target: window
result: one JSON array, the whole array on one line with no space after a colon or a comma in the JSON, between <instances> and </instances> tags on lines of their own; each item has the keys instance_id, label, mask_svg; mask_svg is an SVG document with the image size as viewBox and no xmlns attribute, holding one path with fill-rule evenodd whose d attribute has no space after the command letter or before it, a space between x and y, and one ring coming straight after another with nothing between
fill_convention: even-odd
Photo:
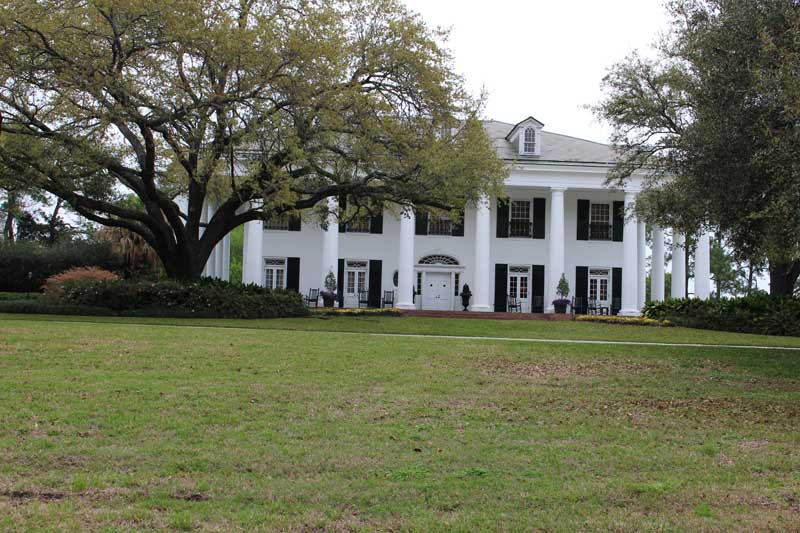
<instances>
[{"instance_id":1,"label":"window","mask_svg":"<svg viewBox=\"0 0 800 533\"><path fill-rule=\"evenodd\" d=\"M456 272L455 274L454 272L454 284L455 286L454 295L457 296L461 293L459 292L460 280L460 273Z\"/></svg>"},{"instance_id":2,"label":"window","mask_svg":"<svg viewBox=\"0 0 800 533\"><path fill-rule=\"evenodd\" d=\"M610 217L611 209L610 204L604 203L592 203L590 206L590 231L589 236L590 240L612 240L613 236L613 230Z\"/></svg>"},{"instance_id":3,"label":"window","mask_svg":"<svg viewBox=\"0 0 800 533\"><path fill-rule=\"evenodd\" d=\"M527 200L522 201L518 200L512 200L510 208L510 218L509 237L525 237L529 238L532 236L531 213L531 202Z\"/></svg>"},{"instance_id":4,"label":"window","mask_svg":"<svg viewBox=\"0 0 800 533\"><path fill-rule=\"evenodd\" d=\"M509 268L509 295L514 298L527 299L529 294L529 276L530 268L522 266L513 266Z\"/></svg>"},{"instance_id":5,"label":"window","mask_svg":"<svg viewBox=\"0 0 800 533\"><path fill-rule=\"evenodd\" d=\"M366 282L367 280L367 261L347 261L346 266L347 267L346 274L345 290L347 294L352 295L356 294L358 292L363 292L367 290Z\"/></svg>"},{"instance_id":6,"label":"window","mask_svg":"<svg viewBox=\"0 0 800 533\"><path fill-rule=\"evenodd\" d=\"M370 217L366 216L359 216L347 223L346 228L347 233L370 233Z\"/></svg>"},{"instance_id":7,"label":"window","mask_svg":"<svg viewBox=\"0 0 800 533\"><path fill-rule=\"evenodd\" d=\"M271 289L285 289L286 258L264 258L265 272L265 287Z\"/></svg>"},{"instance_id":8,"label":"window","mask_svg":"<svg viewBox=\"0 0 800 533\"><path fill-rule=\"evenodd\" d=\"M452 235L452 222L446 215L441 217L430 217L428 224L428 235L445 235L449 236Z\"/></svg>"},{"instance_id":9,"label":"window","mask_svg":"<svg viewBox=\"0 0 800 533\"><path fill-rule=\"evenodd\" d=\"M278 230L289 231L289 221L287 217L277 217L272 219L271 219L264 222L264 230Z\"/></svg>"},{"instance_id":10,"label":"window","mask_svg":"<svg viewBox=\"0 0 800 533\"><path fill-rule=\"evenodd\" d=\"M416 291L417 294L422 294L423 274L421 271L417 272L417 276Z\"/></svg>"},{"instance_id":11,"label":"window","mask_svg":"<svg viewBox=\"0 0 800 533\"><path fill-rule=\"evenodd\" d=\"M532 154L536 153L536 130L533 128L526 128L524 132L523 153L528 154Z\"/></svg>"}]
</instances>

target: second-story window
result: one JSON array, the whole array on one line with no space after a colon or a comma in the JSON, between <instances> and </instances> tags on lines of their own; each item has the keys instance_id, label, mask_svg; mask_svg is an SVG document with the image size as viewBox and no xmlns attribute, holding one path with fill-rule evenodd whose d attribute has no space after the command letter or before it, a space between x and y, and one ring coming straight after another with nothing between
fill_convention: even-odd
<instances>
[{"instance_id":1,"label":"second-story window","mask_svg":"<svg viewBox=\"0 0 800 533\"><path fill-rule=\"evenodd\" d=\"M509 237L521 237L530 238L532 229L531 226L531 205L530 201L512 200L510 206Z\"/></svg>"},{"instance_id":2,"label":"second-story window","mask_svg":"<svg viewBox=\"0 0 800 533\"><path fill-rule=\"evenodd\" d=\"M613 232L610 215L611 211L609 204L601 203L596 204L592 203L590 207L590 229L589 236L590 240L612 240Z\"/></svg>"},{"instance_id":3,"label":"second-story window","mask_svg":"<svg viewBox=\"0 0 800 533\"><path fill-rule=\"evenodd\" d=\"M370 233L370 216L359 216L347 223L347 233Z\"/></svg>"},{"instance_id":4,"label":"second-story window","mask_svg":"<svg viewBox=\"0 0 800 533\"><path fill-rule=\"evenodd\" d=\"M534 128L525 128L524 134L523 153L530 154L536 154L536 132Z\"/></svg>"},{"instance_id":5,"label":"second-story window","mask_svg":"<svg viewBox=\"0 0 800 533\"><path fill-rule=\"evenodd\" d=\"M453 229L452 222L449 217L445 216L440 217L430 217L428 225L428 235L452 235Z\"/></svg>"},{"instance_id":6,"label":"second-story window","mask_svg":"<svg viewBox=\"0 0 800 533\"><path fill-rule=\"evenodd\" d=\"M288 217L283 216L279 217L272 218L264 222L264 230L283 230L285 231L289 230L289 221Z\"/></svg>"}]
</instances>

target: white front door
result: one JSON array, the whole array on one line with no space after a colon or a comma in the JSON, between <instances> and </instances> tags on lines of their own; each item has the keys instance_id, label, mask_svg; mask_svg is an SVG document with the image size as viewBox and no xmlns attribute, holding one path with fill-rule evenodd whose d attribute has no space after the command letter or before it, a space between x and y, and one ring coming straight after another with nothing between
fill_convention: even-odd
<instances>
[{"instance_id":1,"label":"white front door","mask_svg":"<svg viewBox=\"0 0 800 533\"><path fill-rule=\"evenodd\" d=\"M452 310L452 299L451 276L450 272L424 272L423 293L423 309L430 310Z\"/></svg>"},{"instance_id":2,"label":"white front door","mask_svg":"<svg viewBox=\"0 0 800 533\"><path fill-rule=\"evenodd\" d=\"M344 286L344 306L350 308L359 308L359 292L364 292L368 290L367 281L368 263L365 261L352 261L348 260L346 263Z\"/></svg>"},{"instance_id":3,"label":"white front door","mask_svg":"<svg viewBox=\"0 0 800 533\"><path fill-rule=\"evenodd\" d=\"M530 313L530 295L529 291L530 283L530 267L516 266L509 267L509 278L508 282L509 294L510 298L515 298L519 300L521 305L521 312L526 313Z\"/></svg>"},{"instance_id":4,"label":"white front door","mask_svg":"<svg viewBox=\"0 0 800 533\"><path fill-rule=\"evenodd\" d=\"M590 269L589 274L589 302L596 301L599 307L609 307L610 297L609 285L610 287L609 273L609 269Z\"/></svg>"}]
</instances>

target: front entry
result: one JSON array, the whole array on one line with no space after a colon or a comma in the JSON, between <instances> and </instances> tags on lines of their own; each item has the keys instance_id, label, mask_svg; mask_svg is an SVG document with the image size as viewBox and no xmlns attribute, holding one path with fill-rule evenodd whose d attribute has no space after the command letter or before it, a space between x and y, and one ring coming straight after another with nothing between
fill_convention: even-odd
<instances>
[{"instance_id":1,"label":"front entry","mask_svg":"<svg viewBox=\"0 0 800 533\"><path fill-rule=\"evenodd\" d=\"M451 287L451 272L424 272L424 278L423 297L422 308L428 310L438 310L447 311L452 310L452 297L453 291Z\"/></svg>"},{"instance_id":2,"label":"front entry","mask_svg":"<svg viewBox=\"0 0 800 533\"><path fill-rule=\"evenodd\" d=\"M359 308L359 295L365 294L368 290L368 262L365 260L348 260L346 263L344 289L345 289L344 300L344 306L350 308Z\"/></svg>"},{"instance_id":3,"label":"front entry","mask_svg":"<svg viewBox=\"0 0 800 533\"><path fill-rule=\"evenodd\" d=\"M595 269L593 268L589 270L589 292L588 297L590 304L596 300L597 306L608 308L610 305L610 293L609 289L610 279L610 273L608 269Z\"/></svg>"},{"instance_id":4,"label":"front entry","mask_svg":"<svg viewBox=\"0 0 800 533\"><path fill-rule=\"evenodd\" d=\"M509 297L518 299L521 306L521 312L526 313L531 312L530 304L529 285L529 279L530 267L524 266L509 266L508 283Z\"/></svg>"}]
</instances>

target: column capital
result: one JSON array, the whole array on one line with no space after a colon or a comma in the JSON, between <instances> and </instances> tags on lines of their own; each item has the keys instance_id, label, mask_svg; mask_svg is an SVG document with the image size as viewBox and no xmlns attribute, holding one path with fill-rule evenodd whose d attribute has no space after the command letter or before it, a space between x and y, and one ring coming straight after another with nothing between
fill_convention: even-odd
<instances>
[{"instance_id":1,"label":"column capital","mask_svg":"<svg viewBox=\"0 0 800 533\"><path fill-rule=\"evenodd\" d=\"M558 186L554 187L550 187L550 191L553 193L562 193L567 192L568 188L564 186Z\"/></svg>"}]
</instances>

